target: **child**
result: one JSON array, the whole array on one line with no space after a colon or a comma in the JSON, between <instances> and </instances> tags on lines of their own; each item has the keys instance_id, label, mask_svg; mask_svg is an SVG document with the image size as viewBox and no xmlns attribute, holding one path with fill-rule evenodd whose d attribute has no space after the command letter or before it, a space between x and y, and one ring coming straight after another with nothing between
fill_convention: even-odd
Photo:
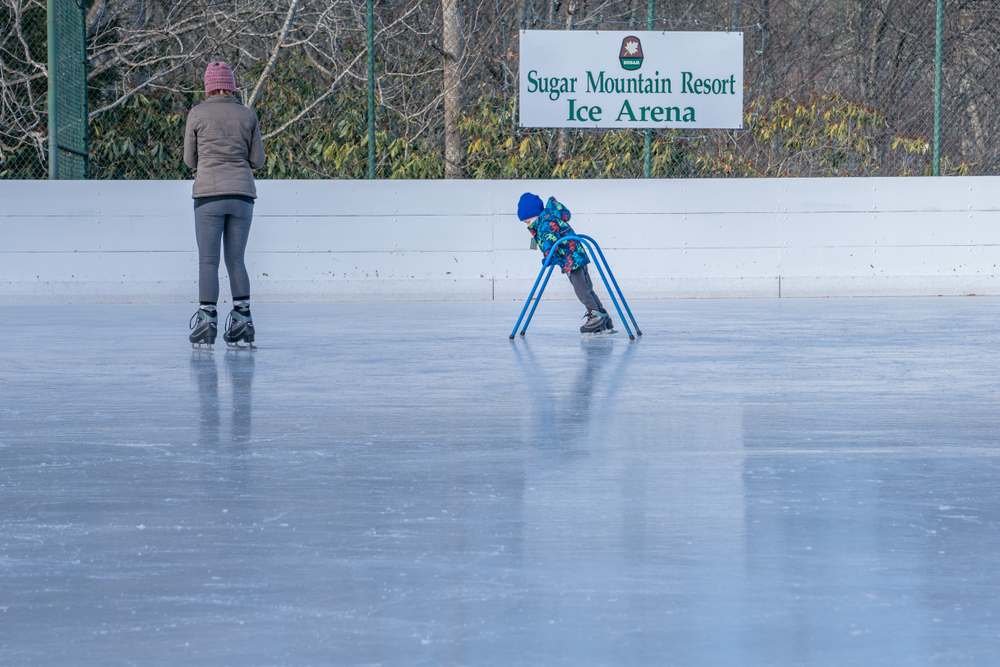
<instances>
[{"instance_id":1,"label":"child","mask_svg":"<svg viewBox=\"0 0 1000 667\"><path fill-rule=\"evenodd\" d=\"M577 297L587 309L586 322L579 331L585 335L616 334L611 319L594 291L587 267L589 260L582 243L572 240L559 245L553 260L569 278ZM563 237L576 234L568 223L571 216L570 211L552 196L544 207L541 198L531 193L524 193L518 202L518 218L523 221L543 254L543 264L553 246Z\"/></svg>"}]
</instances>

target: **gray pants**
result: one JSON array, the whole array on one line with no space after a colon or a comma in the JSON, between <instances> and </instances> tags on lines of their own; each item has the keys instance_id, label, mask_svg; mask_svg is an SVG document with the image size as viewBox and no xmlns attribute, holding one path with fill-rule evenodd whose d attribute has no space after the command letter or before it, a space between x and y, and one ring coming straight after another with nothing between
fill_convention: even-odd
<instances>
[{"instance_id":1,"label":"gray pants","mask_svg":"<svg viewBox=\"0 0 1000 667\"><path fill-rule=\"evenodd\" d=\"M244 258L253 212L253 204L239 199L226 198L210 201L195 208L196 235L199 252L199 300L203 303L217 303L219 294L219 270L221 245L225 246L225 261L229 276L231 291L233 298L250 297L250 284Z\"/></svg>"},{"instance_id":2,"label":"gray pants","mask_svg":"<svg viewBox=\"0 0 1000 667\"><path fill-rule=\"evenodd\" d=\"M588 272L587 264L571 271L568 275L569 280L574 289L576 296L588 310L595 310L604 312L603 307L597 295L593 289L593 285Z\"/></svg>"}]
</instances>

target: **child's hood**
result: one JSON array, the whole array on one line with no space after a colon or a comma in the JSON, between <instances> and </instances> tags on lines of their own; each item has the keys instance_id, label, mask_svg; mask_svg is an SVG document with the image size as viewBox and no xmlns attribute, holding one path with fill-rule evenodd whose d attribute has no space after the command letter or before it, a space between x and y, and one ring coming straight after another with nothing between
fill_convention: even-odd
<instances>
[{"instance_id":1,"label":"child's hood","mask_svg":"<svg viewBox=\"0 0 1000 667\"><path fill-rule=\"evenodd\" d=\"M563 204L557 201L555 197L550 196L545 207L545 208L539 218L541 219L553 216L564 222L568 222L571 218L571 214L568 208Z\"/></svg>"}]
</instances>

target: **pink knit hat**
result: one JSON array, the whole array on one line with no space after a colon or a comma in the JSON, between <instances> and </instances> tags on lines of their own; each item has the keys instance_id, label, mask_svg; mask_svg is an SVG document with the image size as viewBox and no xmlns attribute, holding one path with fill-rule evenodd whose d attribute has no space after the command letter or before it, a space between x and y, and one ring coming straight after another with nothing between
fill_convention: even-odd
<instances>
[{"instance_id":1,"label":"pink knit hat","mask_svg":"<svg viewBox=\"0 0 1000 667\"><path fill-rule=\"evenodd\" d=\"M212 62L207 67L205 71L204 80L206 93L210 93L217 90L236 91L235 77L229 65L224 62Z\"/></svg>"}]
</instances>

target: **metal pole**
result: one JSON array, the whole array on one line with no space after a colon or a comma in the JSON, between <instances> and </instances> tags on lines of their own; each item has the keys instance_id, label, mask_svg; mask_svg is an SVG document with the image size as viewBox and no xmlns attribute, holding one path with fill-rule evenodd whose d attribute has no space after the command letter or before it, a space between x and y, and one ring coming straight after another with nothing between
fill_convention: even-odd
<instances>
[{"instance_id":1,"label":"metal pole","mask_svg":"<svg viewBox=\"0 0 1000 667\"><path fill-rule=\"evenodd\" d=\"M56 76L57 72L56 61L57 54L56 43L57 39L55 17L57 0L47 0L47 55L48 95L47 100L49 143L49 161L48 170L50 179L58 179L58 114Z\"/></svg>"},{"instance_id":2,"label":"metal pole","mask_svg":"<svg viewBox=\"0 0 1000 667\"><path fill-rule=\"evenodd\" d=\"M645 130L644 153L644 158L643 177L646 179L650 178L651 172L652 132L650 128ZM647 15L647 30L652 31L654 27L654 0L648 0Z\"/></svg>"},{"instance_id":3,"label":"metal pole","mask_svg":"<svg viewBox=\"0 0 1000 667\"><path fill-rule=\"evenodd\" d=\"M85 180L89 179L89 117L88 113L89 107L88 100L87 77L89 66L87 55L86 22L86 0L79 0L80 17L81 21L80 25L82 45L82 55L83 61L82 90L80 93L82 96L82 117L81 121L82 125L84 161L83 178Z\"/></svg>"},{"instance_id":4,"label":"metal pole","mask_svg":"<svg viewBox=\"0 0 1000 667\"><path fill-rule=\"evenodd\" d=\"M933 159L933 176L940 176L941 156L940 157L941 125L942 81L942 68L944 0L937 0L936 25L935 79Z\"/></svg>"},{"instance_id":5,"label":"metal pole","mask_svg":"<svg viewBox=\"0 0 1000 667\"><path fill-rule=\"evenodd\" d=\"M580 237L591 244L600 258L599 266L601 262L606 267L612 283L634 326L638 335L643 335L633 315L621 290L599 245L592 237L580 234Z\"/></svg>"},{"instance_id":6,"label":"metal pole","mask_svg":"<svg viewBox=\"0 0 1000 667\"><path fill-rule=\"evenodd\" d=\"M375 113L374 36L374 0L367 0L367 25L368 105L368 179L375 179L376 175L375 170L376 163L375 146Z\"/></svg>"},{"instance_id":7,"label":"metal pole","mask_svg":"<svg viewBox=\"0 0 1000 667\"><path fill-rule=\"evenodd\" d=\"M520 334L524 336L536 309L541 299L555 265L552 261L560 245L572 241L577 241L583 244L588 254L595 264L619 316L631 340L635 340L635 336L626 320L614 291L608 281L604 269L611 278L626 309L638 334L642 335L620 289L607 262L597 244L588 236L568 235L558 240L551 248L518 320L509 338L513 340L528 307L534 296L534 303L529 311ZM536 290L544 272L546 274L540 290L536 294ZM597 253L593 252L596 246Z\"/></svg>"},{"instance_id":8,"label":"metal pole","mask_svg":"<svg viewBox=\"0 0 1000 667\"><path fill-rule=\"evenodd\" d=\"M630 339L635 341L635 336L632 332L619 304L614 292L609 284L603 268L602 269L601 262L597 261L593 248L586 241L582 241L589 251L589 253L595 264L619 316L620 320L625 327ZM608 265L607 270L609 274L612 273Z\"/></svg>"},{"instance_id":9,"label":"metal pole","mask_svg":"<svg viewBox=\"0 0 1000 667\"><path fill-rule=\"evenodd\" d=\"M512 332L510 335L510 340L514 340L517 330L521 323L535 294L542 277L548 267L550 274L553 266L545 263L540 271L531 291Z\"/></svg>"}]
</instances>

